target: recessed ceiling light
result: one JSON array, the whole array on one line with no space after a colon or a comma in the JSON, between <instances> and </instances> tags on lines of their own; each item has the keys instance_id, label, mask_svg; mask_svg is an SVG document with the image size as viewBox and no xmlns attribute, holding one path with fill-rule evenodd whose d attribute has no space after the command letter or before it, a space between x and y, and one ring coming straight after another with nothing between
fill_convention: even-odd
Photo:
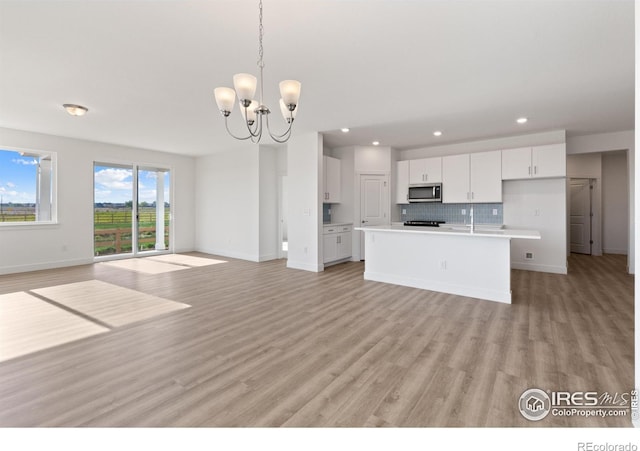
<instances>
[{"instance_id":1,"label":"recessed ceiling light","mask_svg":"<svg viewBox=\"0 0 640 451\"><path fill-rule=\"evenodd\" d=\"M348 128L341 128L341 130L343 133L347 133L351 130Z\"/></svg>"},{"instance_id":2,"label":"recessed ceiling light","mask_svg":"<svg viewBox=\"0 0 640 451\"><path fill-rule=\"evenodd\" d=\"M529 119L525 117L521 117L516 120L516 122L519 124L523 124L527 122L528 120Z\"/></svg>"},{"instance_id":3,"label":"recessed ceiling light","mask_svg":"<svg viewBox=\"0 0 640 451\"><path fill-rule=\"evenodd\" d=\"M374 141L372 143L374 146L378 146L380 144L379 141Z\"/></svg>"},{"instance_id":4,"label":"recessed ceiling light","mask_svg":"<svg viewBox=\"0 0 640 451\"><path fill-rule=\"evenodd\" d=\"M89 110L85 107L80 105L72 104L63 104L63 106L68 113L73 116L81 116L85 115L88 111Z\"/></svg>"},{"instance_id":5,"label":"recessed ceiling light","mask_svg":"<svg viewBox=\"0 0 640 451\"><path fill-rule=\"evenodd\" d=\"M442 131L434 131L433 134L434 136L438 137L442 135Z\"/></svg>"}]
</instances>

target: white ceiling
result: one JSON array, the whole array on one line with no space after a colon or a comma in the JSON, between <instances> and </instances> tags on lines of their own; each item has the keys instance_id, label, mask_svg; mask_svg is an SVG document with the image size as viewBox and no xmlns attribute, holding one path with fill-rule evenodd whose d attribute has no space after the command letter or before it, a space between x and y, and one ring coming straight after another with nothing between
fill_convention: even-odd
<instances>
[{"instance_id":1,"label":"white ceiling","mask_svg":"<svg viewBox=\"0 0 640 451\"><path fill-rule=\"evenodd\" d=\"M294 132L323 131L328 146L367 145L373 140L400 149L563 128L574 135L634 129L634 1L490 0L461 1L343 0L264 0L265 100L275 113L271 122L284 128L277 106L277 82L290 77L302 81L302 97ZM178 1L96 1L0 1L0 7L0 126L192 155L203 155L235 147L238 143L227 135L212 95L215 86L230 86L234 72L256 72L258 0ZM61 108L62 103L78 103L89 107L89 113L80 119L69 116ZM241 130L238 109L231 116L232 129ZM531 119L524 127L514 123L522 114ZM437 128L445 133L438 139L431 134ZM338 132L340 127L351 127L349 135Z\"/></svg>"}]
</instances>

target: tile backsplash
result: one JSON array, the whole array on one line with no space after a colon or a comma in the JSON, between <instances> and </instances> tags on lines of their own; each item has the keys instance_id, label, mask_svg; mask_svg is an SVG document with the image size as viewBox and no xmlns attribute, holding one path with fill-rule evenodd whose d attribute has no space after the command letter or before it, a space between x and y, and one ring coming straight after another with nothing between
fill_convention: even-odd
<instances>
[{"instance_id":1,"label":"tile backsplash","mask_svg":"<svg viewBox=\"0 0 640 451\"><path fill-rule=\"evenodd\" d=\"M474 222L477 224L503 224L503 203L487 203L483 204L479 203L469 204L467 203L459 204L427 203L399 204L401 221L416 220L442 220L448 223L462 224L470 222L469 209L473 205L474 213ZM462 214L463 208L466 214ZM494 209L497 214L494 215Z\"/></svg>"},{"instance_id":2,"label":"tile backsplash","mask_svg":"<svg viewBox=\"0 0 640 451\"><path fill-rule=\"evenodd\" d=\"M326 223L331 223L331 204L323 204L323 223L328 224Z\"/></svg>"}]
</instances>

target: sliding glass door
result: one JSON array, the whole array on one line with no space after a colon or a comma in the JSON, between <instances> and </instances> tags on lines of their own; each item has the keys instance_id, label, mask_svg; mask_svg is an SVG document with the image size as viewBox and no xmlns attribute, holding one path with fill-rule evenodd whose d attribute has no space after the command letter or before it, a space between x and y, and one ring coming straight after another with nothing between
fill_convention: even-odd
<instances>
[{"instance_id":1,"label":"sliding glass door","mask_svg":"<svg viewBox=\"0 0 640 451\"><path fill-rule=\"evenodd\" d=\"M170 202L170 175L169 170L157 168L141 168L138 171L137 185L138 189L137 218L137 248L139 252L165 250L169 248Z\"/></svg>"},{"instance_id":2,"label":"sliding glass door","mask_svg":"<svg viewBox=\"0 0 640 451\"><path fill-rule=\"evenodd\" d=\"M170 250L170 173L169 169L102 163L94 163L94 256L99 257L128 254L134 256L142 252L151 253Z\"/></svg>"}]
</instances>

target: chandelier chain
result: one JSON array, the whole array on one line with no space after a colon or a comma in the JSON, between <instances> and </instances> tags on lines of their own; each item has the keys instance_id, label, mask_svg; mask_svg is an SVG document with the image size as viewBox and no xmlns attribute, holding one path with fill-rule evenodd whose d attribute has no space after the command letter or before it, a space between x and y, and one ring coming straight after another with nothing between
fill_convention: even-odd
<instances>
[{"instance_id":1,"label":"chandelier chain","mask_svg":"<svg viewBox=\"0 0 640 451\"><path fill-rule=\"evenodd\" d=\"M263 23L263 11L262 0L260 0L259 5L259 59L257 63L258 67L263 68L264 66L263 58L264 54L263 45L263 36L264 32Z\"/></svg>"}]
</instances>

